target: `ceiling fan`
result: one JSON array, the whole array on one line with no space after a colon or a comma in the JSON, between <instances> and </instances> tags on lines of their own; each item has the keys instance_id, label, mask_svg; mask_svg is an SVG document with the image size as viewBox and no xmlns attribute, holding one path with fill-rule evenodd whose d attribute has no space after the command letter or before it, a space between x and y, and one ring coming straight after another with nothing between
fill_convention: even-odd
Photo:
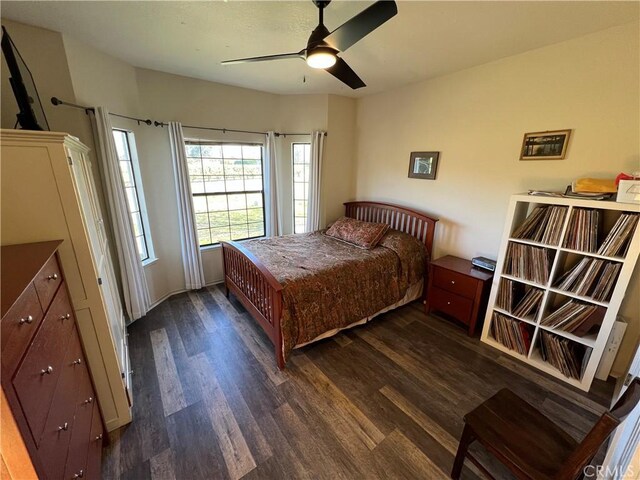
<instances>
[{"instance_id":1,"label":"ceiling fan","mask_svg":"<svg viewBox=\"0 0 640 480\"><path fill-rule=\"evenodd\" d=\"M323 10L332 0L312 0L319 10L319 24L312 32L305 48L298 52L246 58L225 61L221 63L225 65L240 63L257 62L284 59L297 58L305 60L309 66L319 69L323 69L353 89L358 89L366 85L341 57L336 56L339 52L343 52L384 23L397 14L397 6L395 1L379 0L331 32L327 28L323 23Z\"/></svg>"}]
</instances>

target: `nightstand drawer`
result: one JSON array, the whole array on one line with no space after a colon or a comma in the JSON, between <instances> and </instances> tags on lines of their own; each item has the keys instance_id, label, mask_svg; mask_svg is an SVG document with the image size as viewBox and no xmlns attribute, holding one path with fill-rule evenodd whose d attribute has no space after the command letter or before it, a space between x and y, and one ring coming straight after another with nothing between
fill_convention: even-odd
<instances>
[{"instance_id":1,"label":"nightstand drawer","mask_svg":"<svg viewBox=\"0 0 640 480\"><path fill-rule=\"evenodd\" d=\"M462 296L470 299L474 299L476 295L477 283L478 281L468 276L446 269L435 266L433 269L433 284L434 286Z\"/></svg>"},{"instance_id":2,"label":"nightstand drawer","mask_svg":"<svg viewBox=\"0 0 640 480\"><path fill-rule=\"evenodd\" d=\"M466 324L469 324L473 307L473 301L469 299L439 288L433 287L429 293L429 297L428 301L432 310L440 311L449 315Z\"/></svg>"}]
</instances>

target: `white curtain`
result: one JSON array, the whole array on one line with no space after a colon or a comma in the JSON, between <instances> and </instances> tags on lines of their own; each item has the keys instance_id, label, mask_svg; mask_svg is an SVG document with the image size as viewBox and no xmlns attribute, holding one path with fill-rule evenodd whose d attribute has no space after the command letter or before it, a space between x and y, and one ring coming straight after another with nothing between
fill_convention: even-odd
<instances>
[{"instance_id":1,"label":"white curtain","mask_svg":"<svg viewBox=\"0 0 640 480\"><path fill-rule=\"evenodd\" d=\"M282 235L282 230L281 217L278 206L278 177L276 145L276 133L270 130L266 135L264 171L265 197L266 236L269 237Z\"/></svg>"},{"instance_id":2,"label":"white curtain","mask_svg":"<svg viewBox=\"0 0 640 480\"><path fill-rule=\"evenodd\" d=\"M95 114L97 146L102 173L104 177L105 192L111 219L119 265L126 310L131 321L138 319L147 313L150 303L146 280L143 268L137 248L130 214L127 203L124 185L120 170L119 161L112 132L112 126L108 111L103 107L95 107Z\"/></svg>"},{"instance_id":3,"label":"white curtain","mask_svg":"<svg viewBox=\"0 0 640 480\"><path fill-rule=\"evenodd\" d=\"M312 232L320 229L321 183L322 161L324 145L325 132L321 131L314 131L311 136L310 150L309 177L308 194L307 213L306 232Z\"/></svg>"},{"instance_id":4,"label":"white curtain","mask_svg":"<svg viewBox=\"0 0 640 480\"><path fill-rule=\"evenodd\" d=\"M192 201L192 195L186 155L184 137L181 123L175 122L169 122L169 133L171 150L176 187L182 256L186 288L190 290L201 289L205 284L204 275Z\"/></svg>"}]
</instances>

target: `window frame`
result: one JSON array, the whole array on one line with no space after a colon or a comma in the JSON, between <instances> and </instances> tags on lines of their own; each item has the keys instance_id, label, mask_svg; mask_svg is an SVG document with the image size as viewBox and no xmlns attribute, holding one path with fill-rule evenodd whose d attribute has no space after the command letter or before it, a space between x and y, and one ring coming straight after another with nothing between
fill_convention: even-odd
<instances>
[{"instance_id":1,"label":"window frame","mask_svg":"<svg viewBox=\"0 0 640 480\"><path fill-rule=\"evenodd\" d=\"M126 141L126 147L129 153L129 162L131 165L134 184L134 189L138 203L142 229L142 236L147 252L147 257L140 260L143 266L153 263L157 260L154 250L149 223L144 191L139 165L139 160L134 132L128 129L117 127L112 127L112 132L122 132ZM133 212L129 211L130 219L133 227L133 221L131 218ZM118 159L119 162L123 160Z\"/></svg>"},{"instance_id":2,"label":"window frame","mask_svg":"<svg viewBox=\"0 0 640 480\"><path fill-rule=\"evenodd\" d=\"M305 164L308 170L310 163L310 141L305 142L291 142L291 166L292 189L291 193L292 209L292 230L294 234L298 234L307 233L306 225L307 217L307 211L304 217L296 217L295 206L296 199L295 192L295 187L296 183L302 183L307 185L307 198L303 200L306 201L308 207L308 189L309 181L297 182L295 180L295 175L294 171L295 167L295 155L294 151L297 145L309 146L309 163ZM305 218L305 226L303 232L296 232L296 218Z\"/></svg>"},{"instance_id":3,"label":"window frame","mask_svg":"<svg viewBox=\"0 0 640 480\"><path fill-rule=\"evenodd\" d=\"M191 192L193 206L193 198L199 196L218 196L234 194L261 194L262 202L262 209L263 213L262 217L263 235L255 236L229 241L240 242L255 239L266 238L266 223L265 182L264 167L265 169L264 154L265 147L264 143L256 142L204 140L200 139L188 138L184 140L185 149L189 145L205 146L224 145L253 146L259 146L261 153L260 159L261 165L261 178L262 190L245 190L239 191L206 193L208 192L196 193ZM198 236L198 245L201 250L205 249L220 248L221 241L200 245ZM191 175L187 167L190 184L191 182ZM229 227L238 224L232 224L229 217ZM212 228L209 219L209 231ZM226 209L227 215L232 210ZM185 158L195 158L187 156L185 151ZM223 175L226 181L226 174ZM247 224L252 223L258 222L247 222ZM212 213L208 209L207 213ZM222 159L224 165L224 156ZM201 161L203 156L200 156Z\"/></svg>"}]
</instances>

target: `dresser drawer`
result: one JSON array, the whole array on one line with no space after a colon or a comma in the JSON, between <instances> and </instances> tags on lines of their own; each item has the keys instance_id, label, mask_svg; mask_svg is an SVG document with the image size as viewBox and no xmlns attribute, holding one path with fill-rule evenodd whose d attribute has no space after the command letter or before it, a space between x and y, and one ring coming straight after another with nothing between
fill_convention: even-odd
<instances>
[{"instance_id":1,"label":"dresser drawer","mask_svg":"<svg viewBox=\"0 0 640 480\"><path fill-rule=\"evenodd\" d=\"M49 412L42 435L38 442L38 455L46 471L51 479L65 478L65 463L68 456L69 446L78 422L76 417L78 391L83 375L84 368L81 349L77 332L74 327L64 359ZM82 360L78 364L78 359Z\"/></svg>"},{"instance_id":2,"label":"dresser drawer","mask_svg":"<svg viewBox=\"0 0 640 480\"><path fill-rule=\"evenodd\" d=\"M445 313L466 324L470 322L472 310L473 310L473 301L469 299L442 289L434 287L430 290L428 301L432 309Z\"/></svg>"},{"instance_id":3,"label":"dresser drawer","mask_svg":"<svg viewBox=\"0 0 640 480\"><path fill-rule=\"evenodd\" d=\"M79 386L74 403L76 407L75 414L74 426L68 454L65 475L65 479L72 479L74 475L82 473L84 478L86 478L87 464L87 459L90 446L92 423L92 417L94 413L94 406L97 402L92 387L89 375L86 367L83 363L79 368L80 379Z\"/></svg>"},{"instance_id":4,"label":"dresser drawer","mask_svg":"<svg viewBox=\"0 0 640 480\"><path fill-rule=\"evenodd\" d=\"M92 420L92 424L87 462L87 473L86 478L89 480L99 480L101 478L101 466L103 438L103 427L100 412L97 403L94 402Z\"/></svg>"},{"instance_id":5,"label":"dresser drawer","mask_svg":"<svg viewBox=\"0 0 640 480\"><path fill-rule=\"evenodd\" d=\"M38 442L43 430L57 382L60 376L67 346L74 324L74 319L67 295L66 288L62 287L58 292L19 368L12 382L35 442Z\"/></svg>"},{"instance_id":6,"label":"dresser drawer","mask_svg":"<svg viewBox=\"0 0 640 480\"><path fill-rule=\"evenodd\" d=\"M62 277L61 270L58 263L56 255L53 255L42 268L34 279L35 288L43 310L46 311L50 303L62 281Z\"/></svg>"},{"instance_id":7,"label":"dresser drawer","mask_svg":"<svg viewBox=\"0 0 640 480\"><path fill-rule=\"evenodd\" d=\"M436 267L433 268L433 285L437 287L467 298L473 299L476 295L477 284L477 280L456 272L446 269Z\"/></svg>"},{"instance_id":8,"label":"dresser drawer","mask_svg":"<svg viewBox=\"0 0 640 480\"><path fill-rule=\"evenodd\" d=\"M38 328L43 317L43 312L40 305L34 285L31 283L2 319L1 326L1 348L2 374L7 378L11 378L21 358Z\"/></svg>"}]
</instances>

